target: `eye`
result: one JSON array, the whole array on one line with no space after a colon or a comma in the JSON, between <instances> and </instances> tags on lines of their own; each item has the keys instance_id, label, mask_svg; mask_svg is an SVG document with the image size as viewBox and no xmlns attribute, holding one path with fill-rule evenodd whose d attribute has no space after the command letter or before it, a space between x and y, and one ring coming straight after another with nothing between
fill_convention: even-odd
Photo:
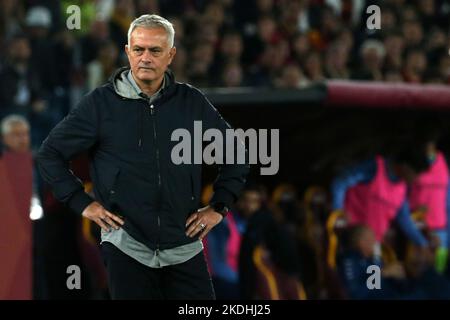
<instances>
[{"instance_id":1,"label":"eye","mask_svg":"<svg viewBox=\"0 0 450 320\"><path fill-rule=\"evenodd\" d=\"M158 48L153 48L152 50L151 48L151 53L155 56L159 56L162 52L162 50Z\"/></svg>"}]
</instances>

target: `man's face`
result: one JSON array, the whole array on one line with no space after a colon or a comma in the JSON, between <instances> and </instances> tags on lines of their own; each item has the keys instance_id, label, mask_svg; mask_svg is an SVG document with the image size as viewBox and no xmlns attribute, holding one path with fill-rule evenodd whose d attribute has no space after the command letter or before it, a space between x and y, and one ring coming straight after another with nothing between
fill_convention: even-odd
<instances>
[{"instance_id":1,"label":"man's face","mask_svg":"<svg viewBox=\"0 0 450 320\"><path fill-rule=\"evenodd\" d=\"M136 79L145 83L151 83L162 78L166 70L170 64L176 52L175 47L170 48L169 46L167 33L164 28L149 28L137 27L132 31L130 38L130 45L125 45L125 50L128 57L132 72Z\"/></svg>"},{"instance_id":2,"label":"man's face","mask_svg":"<svg viewBox=\"0 0 450 320\"><path fill-rule=\"evenodd\" d=\"M24 152L29 151L30 147L30 139L29 130L28 126L22 123L16 123L11 126L10 131L4 135L3 140L4 145L10 150L16 152Z\"/></svg>"}]
</instances>

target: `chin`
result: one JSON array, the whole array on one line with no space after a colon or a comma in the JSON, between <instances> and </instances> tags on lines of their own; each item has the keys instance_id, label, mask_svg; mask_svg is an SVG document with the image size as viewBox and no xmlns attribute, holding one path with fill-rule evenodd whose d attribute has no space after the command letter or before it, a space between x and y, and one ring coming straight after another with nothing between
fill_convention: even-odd
<instances>
[{"instance_id":1,"label":"chin","mask_svg":"<svg viewBox=\"0 0 450 320\"><path fill-rule=\"evenodd\" d=\"M140 81L144 81L146 82L155 80L155 77L153 76L139 74L138 80L139 79Z\"/></svg>"},{"instance_id":2,"label":"chin","mask_svg":"<svg viewBox=\"0 0 450 320\"><path fill-rule=\"evenodd\" d=\"M154 81L152 80L158 79L157 78L156 74L152 71L139 71L138 74L138 78L142 81Z\"/></svg>"}]
</instances>

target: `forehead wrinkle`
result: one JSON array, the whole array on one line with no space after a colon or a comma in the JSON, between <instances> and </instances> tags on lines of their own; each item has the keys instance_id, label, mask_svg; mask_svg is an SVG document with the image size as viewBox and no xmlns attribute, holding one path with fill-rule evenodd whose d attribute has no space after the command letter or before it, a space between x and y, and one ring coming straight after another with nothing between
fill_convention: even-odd
<instances>
[{"instance_id":1,"label":"forehead wrinkle","mask_svg":"<svg viewBox=\"0 0 450 320\"><path fill-rule=\"evenodd\" d=\"M132 33L130 37L130 46L133 42L133 45L136 44L144 48L144 44L150 44L150 46L157 46L161 47L168 46L168 41L167 34L163 30L155 29L146 29L136 28Z\"/></svg>"}]
</instances>

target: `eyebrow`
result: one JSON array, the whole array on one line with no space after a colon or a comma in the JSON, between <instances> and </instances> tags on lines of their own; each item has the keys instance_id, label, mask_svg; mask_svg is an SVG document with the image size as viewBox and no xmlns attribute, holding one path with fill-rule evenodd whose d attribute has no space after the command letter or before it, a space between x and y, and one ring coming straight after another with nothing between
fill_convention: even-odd
<instances>
[{"instance_id":1,"label":"eyebrow","mask_svg":"<svg viewBox=\"0 0 450 320\"><path fill-rule=\"evenodd\" d=\"M152 51L155 50L163 50L163 48L159 46L153 46L151 47L146 48L150 50ZM133 49L145 49L145 47L137 45L133 45Z\"/></svg>"}]
</instances>

